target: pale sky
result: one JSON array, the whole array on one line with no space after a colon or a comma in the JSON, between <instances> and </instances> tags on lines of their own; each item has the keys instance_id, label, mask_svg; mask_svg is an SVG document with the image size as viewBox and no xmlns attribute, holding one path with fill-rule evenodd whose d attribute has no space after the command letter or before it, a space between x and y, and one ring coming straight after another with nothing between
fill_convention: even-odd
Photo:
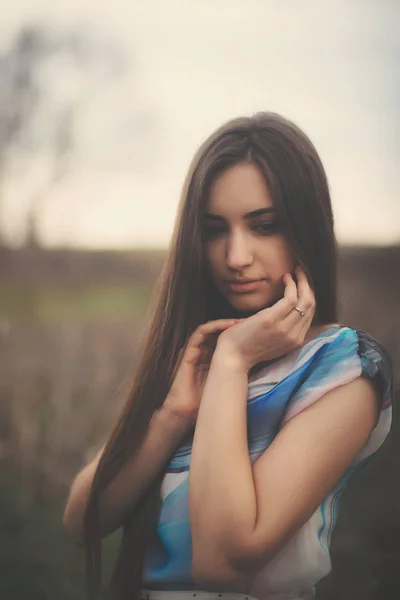
<instances>
[{"instance_id":1,"label":"pale sky","mask_svg":"<svg viewBox=\"0 0 400 600\"><path fill-rule=\"evenodd\" d=\"M69 245L103 247L167 246L170 238L181 187L189 163L198 145L220 124L233 117L271 109L297 122L313 140L326 168L331 187L338 240L344 243L384 244L400 242L400 205L398 177L400 124L399 41L400 3L395 1L353 0L194 0L115 0L102 3L89 0L14 0L2 9L0 28L3 50L21 26L31 22L44 25L48 31L66 32L78 29L94 39L104 40L126 58L127 69L118 79L96 79L63 63L49 63L45 72L49 100L37 120L44 132L53 106L61 106L73 97L84 98L76 123L76 149L67 175L60 184L44 193L48 162L45 148L29 162L17 161L9 171L2 203L2 217L9 240L16 245L22 240L24 219L31 197L41 195L40 236L46 246Z\"/></svg>"}]
</instances>

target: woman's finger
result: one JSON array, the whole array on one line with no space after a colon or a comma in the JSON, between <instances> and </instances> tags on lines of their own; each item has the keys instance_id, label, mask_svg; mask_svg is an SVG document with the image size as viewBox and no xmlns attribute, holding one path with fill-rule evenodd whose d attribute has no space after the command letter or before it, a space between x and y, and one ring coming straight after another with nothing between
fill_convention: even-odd
<instances>
[{"instance_id":1,"label":"woman's finger","mask_svg":"<svg viewBox=\"0 0 400 600\"><path fill-rule=\"evenodd\" d=\"M314 292L303 269L299 266L296 272L298 280L299 300L299 308L306 313L302 323L300 323L301 327L301 335L305 336L311 324L315 314L315 297Z\"/></svg>"},{"instance_id":2,"label":"woman's finger","mask_svg":"<svg viewBox=\"0 0 400 600\"><path fill-rule=\"evenodd\" d=\"M206 337L211 334L220 332L230 327L236 323L236 319L218 319L220 320L210 321L201 325L196 329L192 335L189 340L189 347L197 346L201 345L205 341Z\"/></svg>"},{"instance_id":3,"label":"woman's finger","mask_svg":"<svg viewBox=\"0 0 400 600\"><path fill-rule=\"evenodd\" d=\"M200 365L209 363L211 359L216 346L218 335L223 331L236 324L238 320L234 319L218 319L220 320L210 321L198 326L189 339L184 355L187 362Z\"/></svg>"},{"instance_id":4,"label":"woman's finger","mask_svg":"<svg viewBox=\"0 0 400 600\"><path fill-rule=\"evenodd\" d=\"M297 304L298 300L298 293L296 284L291 274L288 273L284 275L283 281L285 285L284 296L271 307L265 310L273 322L277 322L284 319L294 308Z\"/></svg>"},{"instance_id":5,"label":"woman's finger","mask_svg":"<svg viewBox=\"0 0 400 600\"><path fill-rule=\"evenodd\" d=\"M313 291L303 270L299 267L296 271L298 296L297 303L293 310L289 312L284 322L287 329L291 331L293 335L300 337L308 331L314 316L315 300Z\"/></svg>"},{"instance_id":6,"label":"woman's finger","mask_svg":"<svg viewBox=\"0 0 400 600\"><path fill-rule=\"evenodd\" d=\"M304 271L301 267L297 267L296 272L297 279L298 283L297 287L298 291L298 306L302 311L306 312L314 307L315 301L314 293L311 287L307 277Z\"/></svg>"}]
</instances>

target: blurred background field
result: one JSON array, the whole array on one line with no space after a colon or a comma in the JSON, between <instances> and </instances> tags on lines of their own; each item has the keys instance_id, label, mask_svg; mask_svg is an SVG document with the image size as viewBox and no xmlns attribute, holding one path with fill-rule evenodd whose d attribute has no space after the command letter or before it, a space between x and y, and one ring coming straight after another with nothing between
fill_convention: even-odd
<instances>
[{"instance_id":1,"label":"blurred background field","mask_svg":"<svg viewBox=\"0 0 400 600\"><path fill-rule=\"evenodd\" d=\"M116 0L101 5L93 0L14 0L1 8L0 32L0 600L79 600L84 598L84 554L65 537L60 521L71 481L79 469L93 456L109 431L137 360L143 328L171 235L181 187L190 159L203 139L227 119L261 110L274 110L297 122L312 137L326 168L330 184L340 250L340 322L368 331L386 346L394 365L396 396L393 431L376 458L351 480L333 538L333 572L318 585L318 600L398 600L400 596L400 434L397 416L400 384L400 210L398 178L400 121L398 76L400 4L394 0L339 0L335 2L260 0L145 1ZM107 539L104 547L106 574L110 571L118 542L118 534Z\"/></svg>"},{"instance_id":2,"label":"blurred background field","mask_svg":"<svg viewBox=\"0 0 400 600\"><path fill-rule=\"evenodd\" d=\"M83 552L67 540L61 527L61 517L69 485L79 468L96 452L118 411L125 382L133 368L155 281L163 263L164 253L159 251L115 252L50 251L33 248L16 251L3 250L0 255L1 302L0 429L1 492L0 499L0 598L31 599L57 599L84 598ZM379 456L354 478L344 496L343 508L334 538L333 572L320 586L320 597L326 599L396 598L399 588L398 575L400 520L400 488L398 476L400 461L398 426L395 420L395 427ZM399 390L400 323L397 314L399 287L400 247L380 248L347 248L341 248L340 273L341 322L366 330L382 341L390 352L396 369L396 386ZM113 536L105 543L105 561L109 571L119 536Z\"/></svg>"}]
</instances>

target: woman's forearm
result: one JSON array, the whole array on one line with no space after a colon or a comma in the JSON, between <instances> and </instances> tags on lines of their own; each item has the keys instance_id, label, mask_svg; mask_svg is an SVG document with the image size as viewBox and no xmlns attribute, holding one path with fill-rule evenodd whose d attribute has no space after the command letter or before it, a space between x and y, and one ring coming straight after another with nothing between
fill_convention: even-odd
<instances>
[{"instance_id":1,"label":"woman's forearm","mask_svg":"<svg viewBox=\"0 0 400 600\"><path fill-rule=\"evenodd\" d=\"M247 372L226 353L217 347L211 365L201 402L194 439L189 478L189 499L193 544L193 572L208 572L207 563L213 564L211 571L215 572L215 565L220 561L222 571L230 565L222 565L228 548L233 550L232 545L248 538L256 523L257 507L247 440L247 407L248 377Z\"/></svg>"},{"instance_id":2,"label":"woman's forearm","mask_svg":"<svg viewBox=\"0 0 400 600\"><path fill-rule=\"evenodd\" d=\"M118 528L134 505L169 461L176 449L194 426L187 420L176 415L163 406L160 410L155 412L150 422L148 432L138 452L126 463L117 476L99 496L99 514L101 533L104 536ZM74 480L63 518L65 528L72 538L78 542L82 541L84 515L93 480L102 452L102 450L92 462L83 469Z\"/></svg>"}]
</instances>

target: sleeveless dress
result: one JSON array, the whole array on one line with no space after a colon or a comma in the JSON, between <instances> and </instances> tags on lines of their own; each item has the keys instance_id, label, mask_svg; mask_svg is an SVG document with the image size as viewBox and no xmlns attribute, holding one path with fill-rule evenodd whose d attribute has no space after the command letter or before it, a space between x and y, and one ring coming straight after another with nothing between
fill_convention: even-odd
<instances>
[{"instance_id":1,"label":"sleeveless dress","mask_svg":"<svg viewBox=\"0 0 400 600\"><path fill-rule=\"evenodd\" d=\"M363 376L373 381L379 394L380 412L376 425L367 442L341 479L305 524L300 528L283 549L258 572L245 592L261 600L276 592L313 597L316 583L330 572L331 566L329 548L333 529L338 516L339 499L351 475L367 461L381 446L390 429L392 414L392 374L389 360L383 347L366 333L341 326L332 326L318 334L301 348L265 367L249 378L247 411L248 447L252 464L266 450L283 425L330 390ZM162 506L157 529L150 545L145 565L144 582L147 589L186 590L197 589L191 575L191 539L188 502L188 481L192 440L191 436L175 453L169 464L162 486Z\"/></svg>"}]
</instances>

